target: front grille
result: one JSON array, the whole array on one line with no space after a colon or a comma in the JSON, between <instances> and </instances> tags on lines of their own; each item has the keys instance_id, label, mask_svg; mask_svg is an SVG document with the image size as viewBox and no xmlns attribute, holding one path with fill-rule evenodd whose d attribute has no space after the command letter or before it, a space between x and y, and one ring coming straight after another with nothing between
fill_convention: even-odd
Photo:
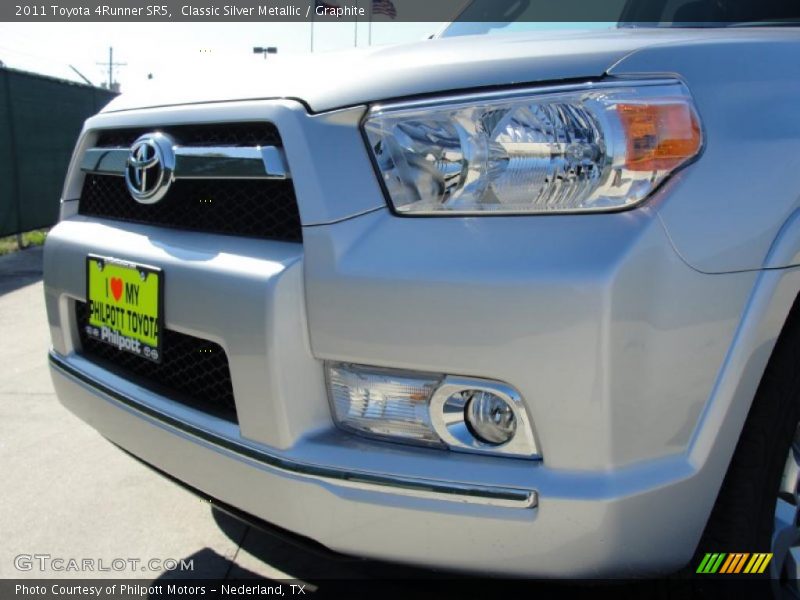
<instances>
[{"instance_id":1,"label":"front grille","mask_svg":"<svg viewBox=\"0 0 800 600\"><path fill-rule=\"evenodd\" d=\"M88 303L76 302L76 314L81 344L81 354L125 378L154 392L180 403L235 423L237 419L232 384L227 357L221 346L210 341L165 329L162 347L162 363L155 363L92 338L85 333L89 315Z\"/></svg>"},{"instance_id":2,"label":"front grille","mask_svg":"<svg viewBox=\"0 0 800 600\"><path fill-rule=\"evenodd\" d=\"M153 225L167 228L268 239L298 243L302 241L301 222L292 180L244 179L181 179L174 181L165 197L156 204L144 205L133 199L128 191L123 176L86 174L78 208L80 215ZM269 122L205 124L103 130L98 135L97 147L129 147L138 137L147 132L162 131L173 136L178 144L186 146L282 146L281 139L275 126Z\"/></svg>"},{"instance_id":3,"label":"front grille","mask_svg":"<svg viewBox=\"0 0 800 600\"><path fill-rule=\"evenodd\" d=\"M220 123L183 125L143 128L126 128L102 130L98 135L95 147L130 147L138 137L144 134L158 131L171 135L180 145L189 146L282 146L281 138L274 124L266 122L253 122L251 123Z\"/></svg>"},{"instance_id":4,"label":"front grille","mask_svg":"<svg viewBox=\"0 0 800 600\"><path fill-rule=\"evenodd\" d=\"M159 226L169 228L298 242L302 242L302 233L298 211L291 182L282 180L245 180L241 179L193 180L178 180L173 183L165 198L155 204L146 205L133 200L122 177L92 174L86 174L79 204L79 213L83 215Z\"/></svg>"}]
</instances>

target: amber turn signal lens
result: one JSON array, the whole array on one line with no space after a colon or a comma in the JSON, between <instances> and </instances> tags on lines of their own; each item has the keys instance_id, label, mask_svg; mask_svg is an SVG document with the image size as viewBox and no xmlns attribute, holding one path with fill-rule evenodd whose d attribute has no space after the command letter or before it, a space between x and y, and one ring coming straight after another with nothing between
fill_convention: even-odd
<instances>
[{"instance_id":1,"label":"amber turn signal lens","mask_svg":"<svg viewBox=\"0 0 800 600\"><path fill-rule=\"evenodd\" d=\"M627 153L625 166L632 171L670 171L697 155L702 145L702 135L697 117L692 107L687 102L657 104L618 104L617 109L627 140Z\"/></svg>"}]
</instances>

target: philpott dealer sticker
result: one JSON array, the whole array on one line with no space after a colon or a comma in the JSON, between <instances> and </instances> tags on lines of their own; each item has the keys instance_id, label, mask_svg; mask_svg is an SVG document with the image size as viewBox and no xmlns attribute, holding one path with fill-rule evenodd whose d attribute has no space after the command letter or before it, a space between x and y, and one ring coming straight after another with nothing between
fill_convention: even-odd
<instances>
[{"instance_id":1,"label":"philpott dealer sticker","mask_svg":"<svg viewBox=\"0 0 800 600\"><path fill-rule=\"evenodd\" d=\"M162 321L163 273L158 269L106 258L88 256L87 261L87 298L89 306L89 318L85 326L86 334L100 341L155 362L160 362L162 353Z\"/></svg>"}]
</instances>

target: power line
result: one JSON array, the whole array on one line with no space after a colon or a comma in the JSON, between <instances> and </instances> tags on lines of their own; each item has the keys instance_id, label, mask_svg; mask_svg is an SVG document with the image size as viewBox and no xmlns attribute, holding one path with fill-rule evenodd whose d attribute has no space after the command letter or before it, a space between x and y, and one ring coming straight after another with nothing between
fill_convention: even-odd
<instances>
[{"instance_id":1,"label":"power line","mask_svg":"<svg viewBox=\"0 0 800 600\"><path fill-rule=\"evenodd\" d=\"M31 52L22 51L5 46L0 46L0 50L4 51L11 54L15 54L21 56L34 59L41 62L45 62L61 66L65 66L65 63L51 57L45 56L44 55L29 53Z\"/></svg>"},{"instance_id":2,"label":"power line","mask_svg":"<svg viewBox=\"0 0 800 600\"><path fill-rule=\"evenodd\" d=\"M94 86L94 84L75 67L74 66L70 64L69 67L80 77L89 85Z\"/></svg>"},{"instance_id":3,"label":"power line","mask_svg":"<svg viewBox=\"0 0 800 600\"><path fill-rule=\"evenodd\" d=\"M69 80L75 80L72 74L68 69L69 65L53 58L9 48L5 46L0 46L0 50L4 55L4 61L7 67L18 68L23 70L42 74L48 76Z\"/></svg>"}]
</instances>

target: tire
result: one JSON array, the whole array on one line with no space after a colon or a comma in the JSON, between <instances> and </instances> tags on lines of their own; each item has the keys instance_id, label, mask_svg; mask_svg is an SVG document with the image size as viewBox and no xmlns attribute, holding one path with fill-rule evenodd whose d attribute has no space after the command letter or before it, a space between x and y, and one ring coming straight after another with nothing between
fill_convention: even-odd
<instances>
[{"instance_id":1,"label":"tire","mask_svg":"<svg viewBox=\"0 0 800 600\"><path fill-rule=\"evenodd\" d=\"M785 562L780 548L773 546L773 538L776 531L776 506L786 514L786 510L792 510L792 527L797 534L797 471L787 472L789 460L797 465L800 458L800 438L797 431L800 418L800 296L798 296L783 327L758 388L732 459L692 564L687 567L687 571L697 567L706 552L775 552L774 557L764 576L785 574L787 569L796 569L796 565ZM798 545L796 536L789 545ZM788 504L777 505L779 499ZM785 471L788 476L782 486Z\"/></svg>"}]
</instances>

